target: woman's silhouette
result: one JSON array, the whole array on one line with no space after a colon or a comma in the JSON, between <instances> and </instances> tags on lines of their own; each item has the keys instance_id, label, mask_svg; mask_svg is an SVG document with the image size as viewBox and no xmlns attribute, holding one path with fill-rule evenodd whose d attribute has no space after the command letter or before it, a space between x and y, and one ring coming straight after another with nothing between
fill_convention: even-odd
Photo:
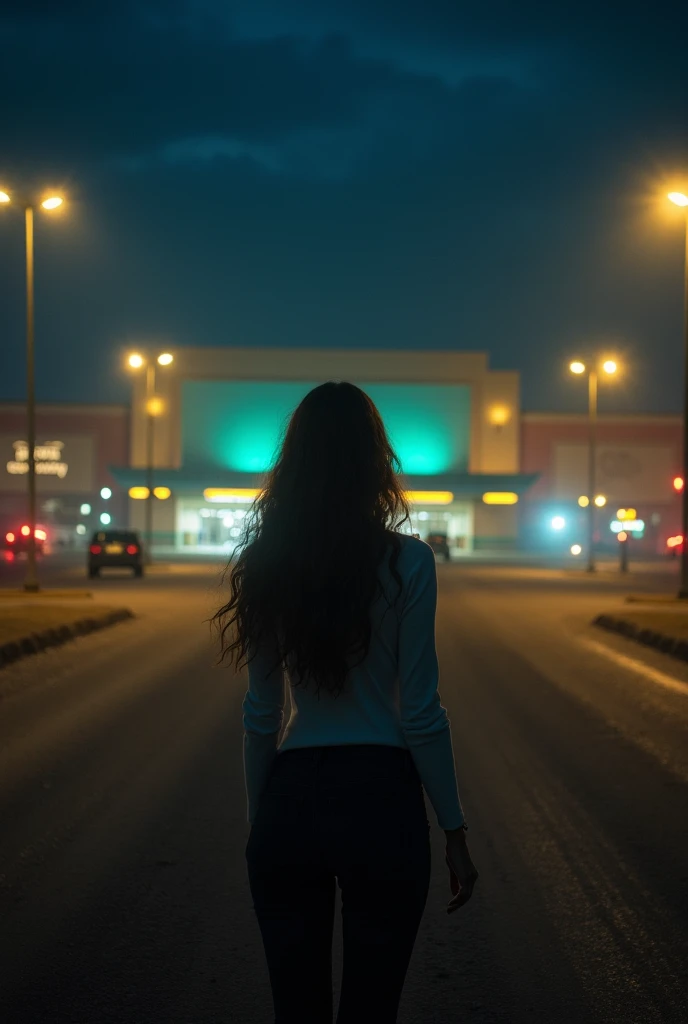
<instances>
[{"instance_id":1,"label":"woman's silhouette","mask_svg":"<svg viewBox=\"0 0 688 1024\"><path fill-rule=\"evenodd\" d=\"M237 666L248 665L249 686L244 701L244 764L251 831L246 850L250 886L267 960L277 1024L332 1024L333 1004L331 953L337 882L341 890L344 960L338 1024L390 1024L395 1021L405 976L427 898L430 875L430 842L423 788L446 835L453 911L469 900L477 875L466 846L464 817L457 789L448 717L439 697L435 633L437 582L434 553L426 543L398 531L410 515L398 473L400 466L375 405L363 391L348 382L327 382L308 393L292 415L276 462L250 513L238 557L229 568L230 598L216 616L224 654ZM291 713L280 744L286 677Z\"/></svg>"}]
</instances>

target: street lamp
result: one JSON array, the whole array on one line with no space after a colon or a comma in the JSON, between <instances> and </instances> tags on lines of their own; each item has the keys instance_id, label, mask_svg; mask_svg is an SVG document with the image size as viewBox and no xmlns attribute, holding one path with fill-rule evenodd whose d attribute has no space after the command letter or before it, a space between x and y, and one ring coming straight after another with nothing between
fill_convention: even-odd
<instances>
[{"instance_id":1,"label":"street lamp","mask_svg":"<svg viewBox=\"0 0 688 1024\"><path fill-rule=\"evenodd\" d=\"M577 376L588 375L588 414L589 436L588 473L588 494L578 499L579 506L588 508L588 555L587 572L595 572L594 545L595 509L603 507L606 502L605 496L595 495L596 481L596 444L598 375L597 364L589 365L579 360L574 360L569 367L570 371ZM615 360L607 359L601 362L601 371L610 377L619 370Z\"/></svg>"},{"instance_id":2,"label":"street lamp","mask_svg":"<svg viewBox=\"0 0 688 1024\"><path fill-rule=\"evenodd\" d=\"M685 219L686 231L684 269L684 403L683 426L683 441L684 479L688 479L688 215ZM681 554L681 569L679 593L679 598L688 599L688 546L684 541ZM682 502L682 534L684 538L688 536L688 489L684 488ZM678 207L683 208L688 208L688 195L680 192L672 192L668 194L668 199Z\"/></svg>"},{"instance_id":3,"label":"street lamp","mask_svg":"<svg viewBox=\"0 0 688 1024\"><path fill-rule=\"evenodd\" d=\"M147 353L134 352L127 357L127 367L134 372L145 367L146 373L146 395L145 400L146 422L146 487L147 491L145 513L145 551L147 565L152 563L153 517L153 504L155 497L153 484L154 462L154 428L155 418L164 412L164 404L161 398L155 394L155 381L156 363L163 367L170 366L174 361L174 356L168 352L163 352L153 358Z\"/></svg>"},{"instance_id":4,"label":"street lamp","mask_svg":"<svg viewBox=\"0 0 688 1024\"><path fill-rule=\"evenodd\" d=\"M25 591L36 592L40 589L37 576L36 561L36 475L35 452L36 441L35 412L34 301L34 221L35 201L21 196L16 202L24 209L25 219L26 308L27 405L28 484L28 521L29 531L27 550L28 565L24 586ZM38 205L46 211L52 211L62 206L64 200L60 195L47 194ZM0 203L9 204L13 202L12 194L0 189Z\"/></svg>"}]
</instances>

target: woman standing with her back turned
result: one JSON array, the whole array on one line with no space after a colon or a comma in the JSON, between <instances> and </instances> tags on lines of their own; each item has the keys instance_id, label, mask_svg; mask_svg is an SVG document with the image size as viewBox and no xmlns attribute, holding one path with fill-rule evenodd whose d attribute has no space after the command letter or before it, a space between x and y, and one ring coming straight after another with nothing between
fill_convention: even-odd
<instances>
[{"instance_id":1,"label":"woman standing with her back turned","mask_svg":"<svg viewBox=\"0 0 688 1024\"><path fill-rule=\"evenodd\" d=\"M332 946L336 884L342 889L343 975L337 1024L393 1024L430 884L430 838L423 789L447 838L446 854L453 897L446 908L450 914L470 898L477 874L467 849L464 816L458 794L449 721L439 696L435 632L437 582L434 553L423 541L397 532L410 514L397 473L400 467L376 407L365 393L350 383L327 382L308 393L291 417L277 461L252 509L239 555L230 569L230 600L216 615L224 653L238 666L248 663L248 689L243 704L245 775L251 831L246 850L250 889L266 955L277 1024L331 1024L333 1011ZM284 708L285 673L290 689L291 715L279 745Z\"/></svg>"}]
</instances>

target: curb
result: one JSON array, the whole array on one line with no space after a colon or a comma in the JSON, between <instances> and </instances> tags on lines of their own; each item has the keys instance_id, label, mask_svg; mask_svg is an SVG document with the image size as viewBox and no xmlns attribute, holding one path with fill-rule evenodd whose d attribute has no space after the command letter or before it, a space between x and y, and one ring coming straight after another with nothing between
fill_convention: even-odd
<instances>
[{"instance_id":1,"label":"curb","mask_svg":"<svg viewBox=\"0 0 688 1024\"><path fill-rule=\"evenodd\" d=\"M119 608L100 616L86 617L72 623L50 628L40 632L35 632L25 637L0 645L0 668L12 663L23 657L38 653L50 647L58 646L82 636L134 617L134 613L128 608Z\"/></svg>"},{"instance_id":2,"label":"curb","mask_svg":"<svg viewBox=\"0 0 688 1024\"><path fill-rule=\"evenodd\" d=\"M646 628L639 627L628 621L603 614L596 617L593 621L593 625L621 635L634 641L674 657L680 660L688 662L688 640L675 637Z\"/></svg>"},{"instance_id":3,"label":"curb","mask_svg":"<svg viewBox=\"0 0 688 1024\"><path fill-rule=\"evenodd\" d=\"M56 598L61 600L68 599L80 599L91 598L93 595L92 591L86 590L47 590L41 589L35 592L29 592L19 589L12 589L2 588L0 591L0 599L19 600L23 599L30 600L38 600L42 601L46 598Z\"/></svg>"}]
</instances>

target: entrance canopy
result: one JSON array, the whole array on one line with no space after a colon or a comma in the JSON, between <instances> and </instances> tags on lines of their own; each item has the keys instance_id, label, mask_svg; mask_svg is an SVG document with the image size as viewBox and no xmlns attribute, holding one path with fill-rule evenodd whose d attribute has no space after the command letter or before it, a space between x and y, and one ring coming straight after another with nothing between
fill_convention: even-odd
<instances>
[{"instance_id":1,"label":"entrance canopy","mask_svg":"<svg viewBox=\"0 0 688 1024\"><path fill-rule=\"evenodd\" d=\"M519 499L537 479L538 474L489 474L449 473L429 476L405 475L403 481L408 490L427 492L450 492L454 499L481 499L486 494L515 494ZM201 495L207 489L260 489L264 484L266 475L227 471L223 472L214 467L196 467L175 469L156 468L154 472L154 486L167 486L175 496ZM120 486L127 490L136 486L147 486L147 472L145 468L109 467L110 472Z\"/></svg>"}]
</instances>

